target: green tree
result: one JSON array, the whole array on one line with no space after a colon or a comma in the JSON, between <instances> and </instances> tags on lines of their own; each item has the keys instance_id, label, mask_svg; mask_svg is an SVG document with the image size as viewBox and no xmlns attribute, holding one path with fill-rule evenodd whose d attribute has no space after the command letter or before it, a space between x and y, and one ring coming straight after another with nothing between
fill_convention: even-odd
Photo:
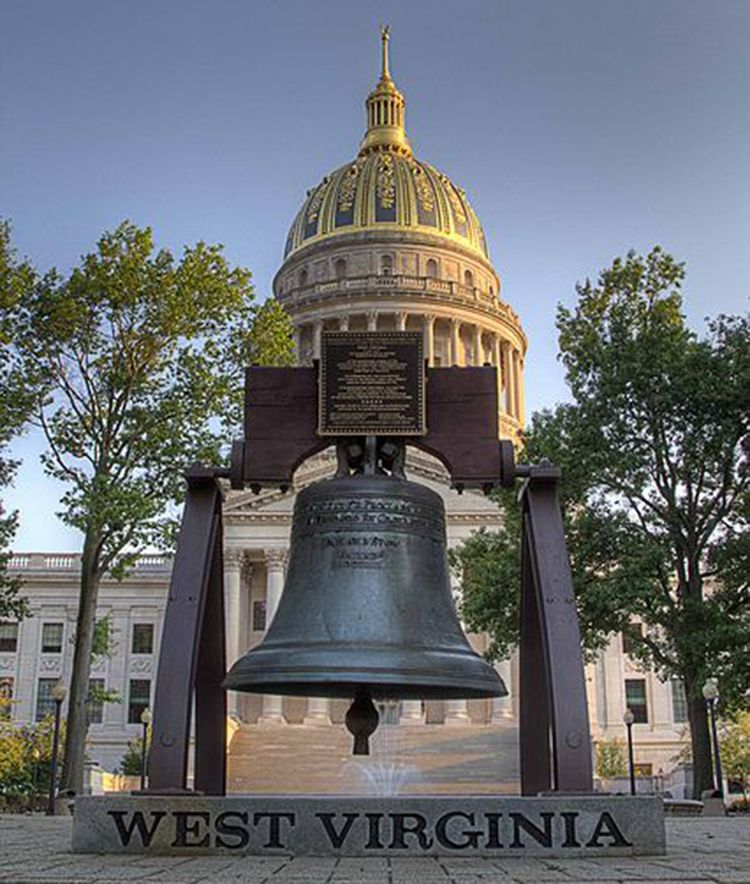
<instances>
[{"instance_id":1,"label":"green tree","mask_svg":"<svg viewBox=\"0 0 750 884\"><path fill-rule=\"evenodd\" d=\"M701 688L709 674L718 677L730 705L748 682L750 662L750 585L748 521L750 390L750 328L746 317L718 317L702 341L687 327L681 308L682 266L657 246L646 258L631 253L579 287L576 307L558 309L561 356L573 401L533 416L523 457L536 462L549 459L564 469L561 500L585 647L593 654L617 631L630 632L635 656L664 678L681 677L686 688L696 792L711 787L711 768L707 718ZM507 496L501 500L507 524L497 537L473 537L453 557L465 576L464 616L471 629L491 629L496 653L506 652L518 639L518 515ZM477 565L477 547L483 557L492 554L499 563ZM490 582L498 572L507 576L505 585ZM642 632L633 628L635 619L646 625Z\"/></svg>"},{"instance_id":2,"label":"green tree","mask_svg":"<svg viewBox=\"0 0 750 884\"><path fill-rule=\"evenodd\" d=\"M32 387L13 359L11 345L13 338L16 312L23 293L29 290L37 276L28 261L19 259L11 241L11 225L0 218L0 492L12 482L18 464L7 456L7 445L22 430L33 404ZM17 524L17 513L6 513L0 497L0 619L7 617L20 618L27 612L24 600L19 594L20 582L8 574L7 568L10 548Z\"/></svg>"},{"instance_id":3,"label":"green tree","mask_svg":"<svg viewBox=\"0 0 750 884\"><path fill-rule=\"evenodd\" d=\"M720 736L720 747L722 764L727 778L741 783L743 792L746 792L750 783L750 711L744 711L737 714L734 719L724 722Z\"/></svg>"},{"instance_id":4,"label":"green tree","mask_svg":"<svg viewBox=\"0 0 750 884\"><path fill-rule=\"evenodd\" d=\"M248 336L245 363L249 365L280 366L292 366L294 362L294 352L293 329L289 315L275 299L270 298L260 305L252 305L252 322Z\"/></svg>"},{"instance_id":5,"label":"green tree","mask_svg":"<svg viewBox=\"0 0 750 884\"><path fill-rule=\"evenodd\" d=\"M627 776L627 770L624 748L621 740L614 739L609 741L603 740L596 743L596 771L599 777L609 779Z\"/></svg>"},{"instance_id":6,"label":"green tree","mask_svg":"<svg viewBox=\"0 0 750 884\"><path fill-rule=\"evenodd\" d=\"M167 250L155 251L151 230L126 223L101 237L95 251L86 255L66 279L52 271L28 286L15 317L14 344L19 368L42 383L44 392L37 399L34 419L45 433L48 447L43 459L46 472L67 484L60 515L65 523L80 530L83 536L79 606L69 700L68 725L62 787L81 791L87 722L86 707L100 580L105 572L121 576L144 547L165 544L175 508L183 498L183 471L194 459L219 464L228 436L239 424L242 397L241 362L246 353L252 294L249 270L229 267L220 247L200 243L185 249L179 261Z\"/></svg>"}]
</instances>

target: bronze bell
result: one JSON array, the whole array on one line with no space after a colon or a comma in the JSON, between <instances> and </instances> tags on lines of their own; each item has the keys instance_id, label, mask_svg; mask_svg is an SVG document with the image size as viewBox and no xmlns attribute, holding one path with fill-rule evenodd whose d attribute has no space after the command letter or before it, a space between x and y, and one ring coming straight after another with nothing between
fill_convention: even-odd
<instances>
[{"instance_id":1,"label":"bronze bell","mask_svg":"<svg viewBox=\"0 0 750 884\"><path fill-rule=\"evenodd\" d=\"M238 659L225 679L225 689L274 694L357 698L347 722L355 734L355 752L366 753L366 735L373 731L371 698L414 699L462 699L507 695L506 687L493 668L471 649L457 619L451 592L446 552L445 512L441 497L426 487L396 476L373 474L330 479L309 486L298 494L294 511L289 564L284 590L276 613L261 644Z\"/></svg>"}]
</instances>

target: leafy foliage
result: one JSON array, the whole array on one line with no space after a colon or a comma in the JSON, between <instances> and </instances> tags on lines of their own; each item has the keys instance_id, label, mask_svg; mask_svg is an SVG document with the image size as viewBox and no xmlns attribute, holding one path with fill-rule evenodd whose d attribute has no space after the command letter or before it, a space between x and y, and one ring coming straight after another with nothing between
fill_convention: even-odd
<instances>
[{"instance_id":1,"label":"leafy foliage","mask_svg":"<svg viewBox=\"0 0 750 884\"><path fill-rule=\"evenodd\" d=\"M33 403L32 384L12 358L12 346L15 324L14 319L19 302L35 278L34 270L28 262L19 260L11 241L11 228L8 222L0 219L0 492L12 481L18 464L7 456L7 445L22 429ZM17 514L6 512L0 499L0 618L21 619L27 612L25 601L19 594L20 582L7 573L10 546L17 526Z\"/></svg>"},{"instance_id":2,"label":"leafy foliage","mask_svg":"<svg viewBox=\"0 0 750 884\"><path fill-rule=\"evenodd\" d=\"M646 258L631 253L579 287L575 308L558 308L561 357L574 401L533 416L523 456L533 462L551 461L563 468L562 506L584 643L591 653L604 646L612 632L629 631L634 618L646 626L642 633L631 632L633 655L664 678L675 676L685 681L698 786L708 786L710 757L701 686L708 675L719 677L726 700L735 703L750 676L750 535L748 531L750 480L750 325L746 317L717 317L702 341L687 327L680 308L683 267L657 246ZM507 495L499 500L507 522L497 537L473 538L454 553L457 565L470 578L465 585L464 616L471 629L492 631L494 653L506 653L518 638L518 517Z\"/></svg>"},{"instance_id":3,"label":"leafy foliage","mask_svg":"<svg viewBox=\"0 0 750 884\"><path fill-rule=\"evenodd\" d=\"M734 720L724 722L720 735L720 745L721 757L724 771L728 779L740 782L744 792L750 787L750 711L745 711L737 714Z\"/></svg>"},{"instance_id":4,"label":"leafy foliage","mask_svg":"<svg viewBox=\"0 0 750 884\"><path fill-rule=\"evenodd\" d=\"M54 722L55 718L51 715L32 726L18 727L0 717L0 809L5 811L26 810L43 806L49 787L51 768ZM66 725L62 721L60 745L62 748ZM61 757L61 748L58 757L58 762Z\"/></svg>"},{"instance_id":5,"label":"leafy foliage","mask_svg":"<svg viewBox=\"0 0 750 884\"><path fill-rule=\"evenodd\" d=\"M67 789L81 789L86 728L86 705L99 581L105 572L121 577L143 547L166 545L173 534L175 509L183 499L183 471L193 460L221 463L229 439L239 425L242 405L242 360L247 352L253 294L249 270L229 267L220 247L201 243L185 248L179 261L166 249L155 251L151 230L126 223L103 235L96 246L65 279L54 271L29 277L14 312L14 366L38 388L33 419L46 435L48 448L42 460L48 473L66 484L60 517L83 534L81 588L69 706L68 742L63 780Z\"/></svg>"},{"instance_id":6,"label":"leafy foliage","mask_svg":"<svg viewBox=\"0 0 750 884\"><path fill-rule=\"evenodd\" d=\"M118 767L118 771L124 775L129 776L140 776L142 771L143 757L143 737L137 737L128 741L125 752ZM150 743L150 732L148 738L148 743Z\"/></svg>"},{"instance_id":7,"label":"leafy foliage","mask_svg":"<svg viewBox=\"0 0 750 884\"><path fill-rule=\"evenodd\" d=\"M600 778L612 779L626 776L628 772L625 757L625 753L622 741L617 738L609 741L603 740L596 743L596 772Z\"/></svg>"},{"instance_id":8,"label":"leafy foliage","mask_svg":"<svg viewBox=\"0 0 750 884\"><path fill-rule=\"evenodd\" d=\"M278 366L292 366L294 362L293 328L289 315L275 299L270 298L260 305L252 305L252 322L250 327L244 364L249 365Z\"/></svg>"}]
</instances>

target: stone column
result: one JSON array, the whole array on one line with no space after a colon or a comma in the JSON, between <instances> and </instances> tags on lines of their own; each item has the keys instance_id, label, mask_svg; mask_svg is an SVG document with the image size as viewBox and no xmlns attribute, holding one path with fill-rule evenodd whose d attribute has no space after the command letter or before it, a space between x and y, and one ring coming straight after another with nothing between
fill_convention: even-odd
<instances>
[{"instance_id":1,"label":"stone column","mask_svg":"<svg viewBox=\"0 0 750 884\"><path fill-rule=\"evenodd\" d=\"M434 327L436 318L434 314L426 314L424 317L425 356L429 366L434 366Z\"/></svg>"},{"instance_id":2,"label":"stone column","mask_svg":"<svg viewBox=\"0 0 750 884\"><path fill-rule=\"evenodd\" d=\"M313 359L320 359L321 354L322 338L323 324L322 320L316 320L313 324Z\"/></svg>"},{"instance_id":3,"label":"stone column","mask_svg":"<svg viewBox=\"0 0 750 884\"><path fill-rule=\"evenodd\" d=\"M301 363L302 352L301 347L301 337L302 331L301 326L295 325L293 328L293 338L294 360L295 365L300 365Z\"/></svg>"},{"instance_id":4,"label":"stone column","mask_svg":"<svg viewBox=\"0 0 750 884\"><path fill-rule=\"evenodd\" d=\"M505 410L511 416L515 416L515 408L513 386L513 376L511 348L509 342L504 342L502 350L503 366L505 374Z\"/></svg>"},{"instance_id":5,"label":"stone column","mask_svg":"<svg viewBox=\"0 0 750 884\"><path fill-rule=\"evenodd\" d=\"M378 311L369 311L367 314L367 327L368 331L377 331Z\"/></svg>"},{"instance_id":6,"label":"stone column","mask_svg":"<svg viewBox=\"0 0 750 884\"><path fill-rule=\"evenodd\" d=\"M474 325L474 362L475 366L482 366L484 361L484 357L482 341L482 328L478 325Z\"/></svg>"},{"instance_id":7,"label":"stone column","mask_svg":"<svg viewBox=\"0 0 750 884\"><path fill-rule=\"evenodd\" d=\"M451 319L451 326L450 349L450 364L453 366L459 366L459 353L460 331L461 322L456 319Z\"/></svg>"},{"instance_id":8,"label":"stone column","mask_svg":"<svg viewBox=\"0 0 750 884\"><path fill-rule=\"evenodd\" d=\"M513 691L512 686L512 681L511 664L510 659L505 659L496 664L496 668L508 691L507 696L493 698L492 702L491 721L492 724L503 724L507 723L514 718L512 696Z\"/></svg>"},{"instance_id":9,"label":"stone column","mask_svg":"<svg viewBox=\"0 0 750 884\"><path fill-rule=\"evenodd\" d=\"M266 549L267 582L266 591L266 631L270 627L279 604L284 584L284 570L288 551L282 548ZM259 724L286 724L283 714L283 697L275 695L263 695L263 703L262 714L259 720Z\"/></svg>"},{"instance_id":10,"label":"stone column","mask_svg":"<svg viewBox=\"0 0 750 884\"><path fill-rule=\"evenodd\" d=\"M339 317L338 322L340 332L341 331L348 331L349 327L349 314L343 315Z\"/></svg>"},{"instance_id":11,"label":"stone column","mask_svg":"<svg viewBox=\"0 0 750 884\"><path fill-rule=\"evenodd\" d=\"M401 710L399 720L399 725L406 726L417 726L424 725L425 721L422 706L421 700L403 700L401 706Z\"/></svg>"},{"instance_id":12,"label":"stone column","mask_svg":"<svg viewBox=\"0 0 750 884\"><path fill-rule=\"evenodd\" d=\"M408 312L400 311L396 313L396 327L398 331L405 331L408 316Z\"/></svg>"},{"instance_id":13,"label":"stone column","mask_svg":"<svg viewBox=\"0 0 750 884\"><path fill-rule=\"evenodd\" d=\"M225 620L226 664L227 672L242 653L240 637L242 567L245 559L245 553L243 549L229 548L224 551L224 571ZM227 691L227 698L228 715L239 719L239 698L236 691Z\"/></svg>"},{"instance_id":14,"label":"stone column","mask_svg":"<svg viewBox=\"0 0 750 884\"><path fill-rule=\"evenodd\" d=\"M516 351L516 373L517 395L518 418L522 425L525 419L525 391L523 377L523 362L520 351Z\"/></svg>"},{"instance_id":15,"label":"stone column","mask_svg":"<svg viewBox=\"0 0 750 884\"><path fill-rule=\"evenodd\" d=\"M320 726L331 725L330 710L330 702L328 698L314 698L312 697L308 699L307 712L303 722L305 725Z\"/></svg>"},{"instance_id":16,"label":"stone column","mask_svg":"<svg viewBox=\"0 0 750 884\"><path fill-rule=\"evenodd\" d=\"M448 700L445 704L445 714L444 723L448 726L470 725L471 721L468 712L468 707L467 700L462 699L456 700Z\"/></svg>"}]
</instances>

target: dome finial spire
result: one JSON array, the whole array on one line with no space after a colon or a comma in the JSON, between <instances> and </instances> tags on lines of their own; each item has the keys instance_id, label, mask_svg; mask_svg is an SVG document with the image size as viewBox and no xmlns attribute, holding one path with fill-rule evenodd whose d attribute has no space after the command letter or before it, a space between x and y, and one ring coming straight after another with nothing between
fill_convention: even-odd
<instances>
[{"instance_id":1,"label":"dome finial spire","mask_svg":"<svg viewBox=\"0 0 750 884\"><path fill-rule=\"evenodd\" d=\"M367 116L367 128L360 150L360 155L374 151L393 151L410 156L412 152L404 127L405 109L405 101L391 77L389 67L389 51L390 25L380 25L382 64L380 80L366 100Z\"/></svg>"},{"instance_id":2,"label":"dome finial spire","mask_svg":"<svg viewBox=\"0 0 750 884\"><path fill-rule=\"evenodd\" d=\"M380 25L380 30L382 46L382 61L381 80L390 79L388 47L390 36L390 25Z\"/></svg>"}]
</instances>

